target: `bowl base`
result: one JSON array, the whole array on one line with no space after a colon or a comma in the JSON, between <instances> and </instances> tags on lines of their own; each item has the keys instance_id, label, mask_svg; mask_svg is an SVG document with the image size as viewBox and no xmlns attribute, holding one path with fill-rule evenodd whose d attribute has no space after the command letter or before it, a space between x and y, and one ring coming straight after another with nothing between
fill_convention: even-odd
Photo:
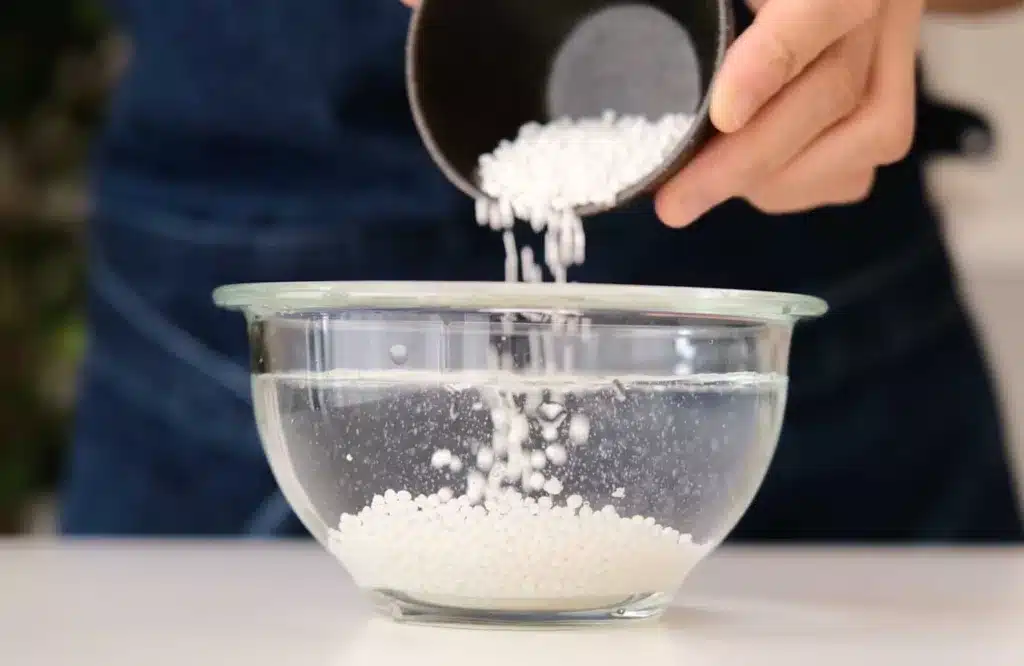
<instances>
[{"instance_id":1,"label":"bowl base","mask_svg":"<svg viewBox=\"0 0 1024 666\"><path fill-rule=\"evenodd\" d=\"M397 622L448 626L526 628L586 626L610 624L625 624L657 619L667 609L672 596L662 593L644 593L617 599L515 600L449 599L416 597L389 590L374 590L369 594L375 610Z\"/></svg>"}]
</instances>

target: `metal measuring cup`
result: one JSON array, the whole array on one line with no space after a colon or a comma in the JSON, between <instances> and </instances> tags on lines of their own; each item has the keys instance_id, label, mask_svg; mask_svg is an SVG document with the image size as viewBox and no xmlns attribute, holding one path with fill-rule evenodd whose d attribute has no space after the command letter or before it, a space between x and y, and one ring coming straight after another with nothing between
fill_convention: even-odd
<instances>
[{"instance_id":1,"label":"metal measuring cup","mask_svg":"<svg viewBox=\"0 0 1024 666\"><path fill-rule=\"evenodd\" d=\"M406 49L406 84L415 124L433 160L452 183L473 199L487 198L477 185L478 157L493 151L500 141L513 138L521 126L529 122L545 122L560 117L599 117L605 110L655 117L671 112L694 114L694 123L667 157L648 175L609 198L610 204L590 204L575 210L581 217L617 207L659 188L687 162L715 132L709 118L709 90L735 33L732 0L472 0L422 0L411 20Z\"/></svg>"}]
</instances>

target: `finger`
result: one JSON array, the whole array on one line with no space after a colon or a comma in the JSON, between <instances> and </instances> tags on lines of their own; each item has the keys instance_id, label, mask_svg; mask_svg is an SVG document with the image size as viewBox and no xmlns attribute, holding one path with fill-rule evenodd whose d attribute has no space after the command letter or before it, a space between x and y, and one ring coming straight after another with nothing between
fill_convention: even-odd
<instances>
[{"instance_id":1,"label":"finger","mask_svg":"<svg viewBox=\"0 0 1024 666\"><path fill-rule=\"evenodd\" d=\"M920 43L920 32L926 4L925 0L901 0L889 3L884 15L876 62L869 85L867 112L861 124L875 126L874 153L878 164L890 164L902 160L911 149L915 133L917 81L917 54Z\"/></svg>"},{"instance_id":2,"label":"finger","mask_svg":"<svg viewBox=\"0 0 1024 666\"><path fill-rule=\"evenodd\" d=\"M411 8L416 8L419 4L419 0L401 0L402 4L403 4Z\"/></svg>"},{"instance_id":3,"label":"finger","mask_svg":"<svg viewBox=\"0 0 1024 666\"><path fill-rule=\"evenodd\" d=\"M712 122L723 132L735 132L745 125L765 103L802 72L830 46L878 13L881 0L764 0L758 4L754 24L740 36L729 50L712 89L710 111Z\"/></svg>"},{"instance_id":4,"label":"finger","mask_svg":"<svg viewBox=\"0 0 1024 666\"><path fill-rule=\"evenodd\" d=\"M656 198L657 212L665 224L675 227L689 224L713 207L771 178L823 132L853 112L859 104L867 81L875 34L866 26L832 47L741 131L718 137L696 155L690 163L661 189Z\"/></svg>"},{"instance_id":5,"label":"finger","mask_svg":"<svg viewBox=\"0 0 1024 666\"><path fill-rule=\"evenodd\" d=\"M847 205L858 203L869 197L875 183L875 169L869 169L865 171L835 176L826 181L816 180L806 180L796 177L792 174L783 174L778 178L765 184L745 197L753 205L765 213L776 214L805 212L826 206Z\"/></svg>"},{"instance_id":6,"label":"finger","mask_svg":"<svg viewBox=\"0 0 1024 666\"><path fill-rule=\"evenodd\" d=\"M784 189L802 187L837 167L867 169L900 161L909 152L914 138L915 118L917 32L923 12L923 2L919 0L902 0L890 4L880 20L881 28L874 65L864 101L857 113L826 132L784 169L786 182L779 184Z\"/></svg>"}]
</instances>

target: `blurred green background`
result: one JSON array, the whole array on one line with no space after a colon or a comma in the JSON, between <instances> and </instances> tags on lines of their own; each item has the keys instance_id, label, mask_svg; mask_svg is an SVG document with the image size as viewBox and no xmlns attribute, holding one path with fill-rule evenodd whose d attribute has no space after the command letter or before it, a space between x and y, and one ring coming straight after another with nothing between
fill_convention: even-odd
<instances>
[{"instance_id":1,"label":"blurred green background","mask_svg":"<svg viewBox=\"0 0 1024 666\"><path fill-rule=\"evenodd\" d=\"M105 97L124 53L124 45L112 34L99 0L6 0L0 10L0 267L0 489L0 534L24 530L31 507L54 490L69 432L76 365L83 346L82 303L84 292L82 230L88 214L85 171L90 140L103 113Z\"/></svg>"}]
</instances>

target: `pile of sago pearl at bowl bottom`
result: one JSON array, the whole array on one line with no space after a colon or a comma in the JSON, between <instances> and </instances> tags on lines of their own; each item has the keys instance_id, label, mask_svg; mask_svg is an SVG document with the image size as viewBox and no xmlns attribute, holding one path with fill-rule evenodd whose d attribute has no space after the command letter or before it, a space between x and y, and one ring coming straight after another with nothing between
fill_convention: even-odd
<instances>
[{"instance_id":1,"label":"pile of sago pearl at bowl bottom","mask_svg":"<svg viewBox=\"0 0 1024 666\"><path fill-rule=\"evenodd\" d=\"M474 505L465 494L445 502L412 498L408 493L391 491L355 516L343 515L338 530L331 533L331 547L360 587L395 592L427 604L498 611L543 611L566 612L606 608L646 594L674 592L695 564L710 550L709 546L694 544L689 536L658 525L651 518L619 516L611 504L595 512L575 494L562 505L555 505L551 497L532 498L508 489L501 499Z\"/></svg>"},{"instance_id":2,"label":"pile of sago pearl at bowl bottom","mask_svg":"<svg viewBox=\"0 0 1024 666\"><path fill-rule=\"evenodd\" d=\"M338 528L330 532L330 548L361 587L413 597L421 603L499 611L576 611L608 607L642 595L674 592L695 564L709 552L712 544L695 544L691 537L643 516L622 517L611 503L596 510L580 495L564 496L561 482L551 469L568 464L574 447L587 445L589 427L585 414L569 415L560 403L529 406L509 391L489 398L493 430L493 446L476 449L469 465L446 450L435 451L425 466L443 464L466 480L464 493L444 486L431 495L414 497L406 490L387 490L356 514L342 514ZM477 222L504 233L506 280L543 281L530 246L518 251L511 230L517 218L529 222L535 232L545 232L544 260L556 282L565 282L567 268L585 261L585 241L582 223L574 209L587 204L610 204L618 193L646 177L662 163L691 128L692 116L669 114L656 121L607 112L600 118L525 125L514 138L479 159L480 188L492 198L476 202ZM526 449L531 420L543 435L543 450ZM567 326L564 320L551 320L549 338ZM612 501L624 498L623 488L607 489ZM494 357L491 366L508 370L505 360ZM543 342L530 339L531 357ZM547 365L542 371L559 371Z\"/></svg>"}]
</instances>

